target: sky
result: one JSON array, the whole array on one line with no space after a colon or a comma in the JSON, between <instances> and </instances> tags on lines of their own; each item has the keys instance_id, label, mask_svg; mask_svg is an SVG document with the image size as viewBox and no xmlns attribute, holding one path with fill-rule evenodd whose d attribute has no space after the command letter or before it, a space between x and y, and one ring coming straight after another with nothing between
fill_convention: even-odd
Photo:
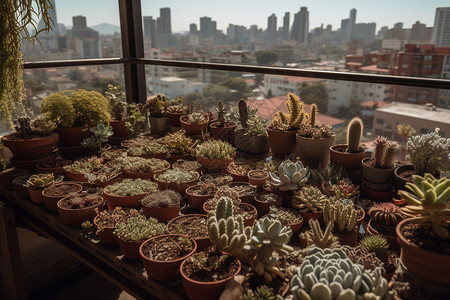
<instances>
[{"instance_id":1,"label":"sky","mask_svg":"<svg viewBox=\"0 0 450 300\"><path fill-rule=\"evenodd\" d=\"M142 16L152 16L156 19L159 15L159 9L163 7L171 7L172 32L188 31L190 23L196 23L199 28L199 18L205 16L210 17L217 22L217 29L226 31L228 24L243 25L247 27L255 24L265 29L267 25L267 19L272 13L276 14L278 27L282 26L284 12L290 12L290 22L292 27L294 15L300 10L300 6L307 6L309 13L310 29L331 24L334 31L339 28L341 20L349 17L349 11L353 8L357 9L356 23L368 23L373 22L377 23L377 31L383 26L393 27L396 22L404 22L404 28L410 28L417 20L429 26L433 26L436 7L450 7L450 1L432 0L376 0L330 0L326 1L320 0L301 1L283 0L228 0L224 1L202 0L141 0ZM88 27L103 23L119 25L118 0L55 0L58 22L70 26L72 25L72 16L79 15L86 15Z\"/></svg>"}]
</instances>

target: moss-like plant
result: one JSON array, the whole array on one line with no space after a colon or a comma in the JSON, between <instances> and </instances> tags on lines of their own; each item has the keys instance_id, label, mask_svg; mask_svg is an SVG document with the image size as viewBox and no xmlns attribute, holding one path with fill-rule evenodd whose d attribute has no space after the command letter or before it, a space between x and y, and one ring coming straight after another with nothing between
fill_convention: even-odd
<instances>
[{"instance_id":1,"label":"moss-like plant","mask_svg":"<svg viewBox=\"0 0 450 300\"><path fill-rule=\"evenodd\" d=\"M357 153L361 151L359 151L360 145L360 140L362 136L363 130L363 123L361 119L357 117L356 117L351 120L350 121L347 128L347 152L352 153Z\"/></svg>"}]
</instances>

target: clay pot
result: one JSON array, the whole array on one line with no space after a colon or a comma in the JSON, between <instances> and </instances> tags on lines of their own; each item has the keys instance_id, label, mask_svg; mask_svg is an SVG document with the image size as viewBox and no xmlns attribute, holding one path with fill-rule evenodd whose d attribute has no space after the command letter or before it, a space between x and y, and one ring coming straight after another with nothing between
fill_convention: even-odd
<instances>
[{"instance_id":1,"label":"clay pot","mask_svg":"<svg viewBox=\"0 0 450 300\"><path fill-rule=\"evenodd\" d=\"M128 118L120 120L112 119L109 120L109 123L113 130L113 137L128 137L129 134L125 123L130 119Z\"/></svg>"},{"instance_id":2,"label":"clay pot","mask_svg":"<svg viewBox=\"0 0 450 300\"><path fill-rule=\"evenodd\" d=\"M338 237L338 239L342 246L343 245L347 245L352 247L356 247L357 245L357 230L355 230L351 232L334 232L334 235Z\"/></svg>"},{"instance_id":3,"label":"clay pot","mask_svg":"<svg viewBox=\"0 0 450 300\"><path fill-rule=\"evenodd\" d=\"M60 154L57 153L53 153L53 154L44 158L27 160L18 160L14 158L15 157L10 158L10 162L14 167L19 168L25 169L32 170L36 169L36 164L40 162L41 161L46 161L54 159Z\"/></svg>"},{"instance_id":4,"label":"clay pot","mask_svg":"<svg viewBox=\"0 0 450 300\"><path fill-rule=\"evenodd\" d=\"M256 186L250 185L249 183L245 182L233 182L228 184L228 186L231 188L241 186L251 186L254 191L253 193L245 196L240 197L241 201L241 202L246 203L253 205L254 201L254 198L257 192L257 190Z\"/></svg>"},{"instance_id":5,"label":"clay pot","mask_svg":"<svg viewBox=\"0 0 450 300\"><path fill-rule=\"evenodd\" d=\"M68 195L64 195L59 197L55 197L48 195L48 187L41 192L47 209L54 212L58 211L58 205L57 205L59 201L67 196ZM83 187L79 184L74 182L60 182L62 183L58 183L51 186L52 188L65 185L70 185L74 187L74 189L73 193L76 194L82 191ZM95 217L95 213L94 216L92 219Z\"/></svg>"},{"instance_id":6,"label":"clay pot","mask_svg":"<svg viewBox=\"0 0 450 300\"><path fill-rule=\"evenodd\" d=\"M334 143L335 135L329 138L323 138L317 139L304 137L297 134L296 136L297 150L297 154L299 155L300 159L304 166L308 166L311 168L316 169L320 166L322 168L326 167L329 163L330 159L330 148Z\"/></svg>"},{"instance_id":7,"label":"clay pot","mask_svg":"<svg viewBox=\"0 0 450 300\"><path fill-rule=\"evenodd\" d=\"M15 178L22 176L28 173L28 169L14 168L10 168L0 172L0 186L4 189L8 190L12 190L14 189L13 182Z\"/></svg>"},{"instance_id":8,"label":"clay pot","mask_svg":"<svg viewBox=\"0 0 450 300\"><path fill-rule=\"evenodd\" d=\"M396 231L401 249L400 259L409 272L418 277L426 281L445 286L450 286L450 272L447 271L450 269L450 255L447 255L433 252L428 250L422 249L405 239L401 232L401 228L408 223L419 223L417 218L403 220L397 224Z\"/></svg>"},{"instance_id":9,"label":"clay pot","mask_svg":"<svg viewBox=\"0 0 450 300\"><path fill-rule=\"evenodd\" d=\"M391 184L392 179L394 171L394 166L393 168L385 169L373 167L370 162L371 162L371 158L366 158L362 160L363 169L363 173L364 179L372 183L377 184Z\"/></svg>"},{"instance_id":10,"label":"clay pot","mask_svg":"<svg viewBox=\"0 0 450 300\"><path fill-rule=\"evenodd\" d=\"M143 209L143 214L148 218L152 217L157 219L158 221L163 222L167 222L179 216L180 206L180 204L169 207L147 207L149 206L142 205Z\"/></svg>"},{"instance_id":11,"label":"clay pot","mask_svg":"<svg viewBox=\"0 0 450 300\"><path fill-rule=\"evenodd\" d=\"M179 160L197 160L192 155L188 154L178 154L170 153L171 160L172 164Z\"/></svg>"},{"instance_id":12,"label":"clay pot","mask_svg":"<svg viewBox=\"0 0 450 300\"><path fill-rule=\"evenodd\" d=\"M231 140L231 136L237 125L235 122L225 122L225 126L223 127L219 127L220 123L220 122L217 121L210 124L210 129L214 138L229 142Z\"/></svg>"},{"instance_id":13,"label":"clay pot","mask_svg":"<svg viewBox=\"0 0 450 300\"><path fill-rule=\"evenodd\" d=\"M33 187L28 187L28 190L31 201L37 204L44 204L44 198L42 194L42 189L32 188Z\"/></svg>"},{"instance_id":14,"label":"clay pot","mask_svg":"<svg viewBox=\"0 0 450 300\"><path fill-rule=\"evenodd\" d=\"M52 173L55 175L65 175L66 171L64 170L64 166L52 167L44 167L42 166L42 162L38 162L36 165L36 168L41 171L44 172L48 173ZM69 164L72 163L71 160Z\"/></svg>"},{"instance_id":15,"label":"clay pot","mask_svg":"<svg viewBox=\"0 0 450 300\"><path fill-rule=\"evenodd\" d=\"M58 140L58 133L53 133L47 136L41 137L36 137L29 139L20 139L20 133L15 132L2 136L1 140L4 146L8 148L11 152L15 160L38 160L52 155L55 149L55 146Z\"/></svg>"},{"instance_id":16,"label":"clay pot","mask_svg":"<svg viewBox=\"0 0 450 300\"><path fill-rule=\"evenodd\" d=\"M121 238L118 235L117 240L120 246L122 253L124 257L130 260L139 260L140 258L140 253L139 251L140 247L145 240L135 241L126 241Z\"/></svg>"},{"instance_id":17,"label":"clay pot","mask_svg":"<svg viewBox=\"0 0 450 300\"><path fill-rule=\"evenodd\" d=\"M158 184L158 188L161 190L171 189L179 193L183 196L185 195L186 191L187 188L191 186L196 185L198 181L200 176L198 172L194 172L196 173L196 177L190 181L178 183L174 182L171 182L171 183L158 180L158 175L162 173L156 173L153 178L154 178L154 181Z\"/></svg>"},{"instance_id":18,"label":"clay pot","mask_svg":"<svg viewBox=\"0 0 450 300\"><path fill-rule=\"evenodd\" d=\"M60 154L63 158L72 160L76 160L78 158L82 156L84 156L88 153L88 149L85 147L81 145L76 145L74 146L59 146Z\"/></svg>"},{"instance_id":19,"label":"clay pot","mask_svg":"<svg viewBox=\"0 0 450 300\"><path fill-rule=\"evenodd\" d=\"M140 209L142 206L140 200L142 200L146 195L147 194L142 194L131 196L120 196L109 194L108 193L104 191L102 195L102 197L106 200L108 207L108 209L112 210L116 207L126 207Z\"/></svg>"},{"instance_id":20,"label":"clay pot","mask_svg":"<svg viewBox=\"0 0 450 300\"><path fill-rule=\"evenodd\" d=\"M344 144L339 144L330 147L330 162L333 164L339 165L347 169L358 169L362 168L362 160L366 157L366 153L365 149L361 147L359 148L360 152L356 153L349 153L345 152L348 146Z\"/></svg>"},{"instance_id":21,"label":"clay pot","mask_svg":"<svg viewBox=\"0 0 450 300\"><path fill-rule=\"evenodd\" d=\"M273 156L284 159L285 157L290 155L291 153L295 153L296 149L296 131L284 131L271 129L270 126L266 128L268 134L268 138L270 143L271 151Z\"/></svg>"},{"instance_id":22,"label":"clay pot","mask_svg":"<svg viewBox=\"0 0 450 300\"><path fill-rule=\"evenodd\" d=\"M63 202L73 196L67 196L57 202L57 208L61 222L66 225L71 226L80 226L83 222L88 221L93 221L97 214L95 210L97 207L101 212L105 201L101 196L101 202L93 206L79 209L71 209L63 208L62 205Z\"/></svg>"},{"instance_id":23,"label":"clay pot","mask_svg":"<svg viewBox=\"0 0 450 300\"><path fill-rule=\"evenodd\" d=\"M115 227L103 227L101 230L97 231L97 235L100 241L101 242L108 245L114 245L118 244L117 237L112 233L115 231ZM94 219L93 223L98 230L97 218L98 220L98 214Z\"/></svg>"},{"instance_id":24,"label":"clay pot","mask_svg":"<svg viewBox=\"0 0 450 300\"><path fill-rule=\"evenodd\" d=\"M300 212L300 213L303 218L305 223L309 223L310 218L311 219L320 220L318 221L323 221L323 211L318 211L320 212Z\"/></svg>"},{"instance_id":25,"label":"clay pot","mask_svg":"<svg viewBox=\"0 0 450 300\"><path fill-rule=\"evenodd\" d=\"M186 294L190 299L201 300L219 299L220 296L224 290L228 282L233 279L235 275L239 273L241 269L241 263L237 258L236 260L238 264L238 269L235 274L233 274L229 277L219 281L213 282L204 282L196 281L191 279L186 276L183 270L186 260L183 261L180 267L180 272L182 277L183 287Z\"/></svg>"},{"instance_id":26,"label":"clay pot","mask_svg":"<svg viewBox=\"0 0 450 300\"><path fill-rule=\"evenodd\" d=\"M185 113L175 113L167 112L167 115L170 126L175 127L181 127L180 118L181 117L187 114Z\"/></svg>"},{"instance_id":27,"label":"clay pot","mask_svg":"<svg viewBox=\"0 0 450 300\"><path fill-rule=\"evenodd\" d=\"M392 189L392 184L391 182L384 184L379 184L373 183L367 180L363 177L362 182L366 188L375 192L384 192L388 191Z\"/></svg>"},{"instance_id":28,"label":"clay pot","mask_svg":"<svg viewBox=\"0 0 450 300\"><path fill-rule=\"evenodd\" d=\"M261 192L264 184L268 179L269 178L269 174L267 171L257 170L252 170L247 173L248 178L248 182L252 185L256 186L258 192ZM256 172L265 172L265 176L263 177L254 177L254 174L256 174Z\"/></svg>"},{"instance_id":29,"label":"clay pot","mask_svg":"<svg viewBox=\"0 0 450 300\"><path fill-rule=\"evenodd\" d=\"M396 236L385 235L377 231L372 225L372 219L370 219L367 225L366 230L367 234L370 235L382 235L387 241L389 245L389 250L391 250L397 253L401 252L400 251L400 246L398 241L398 237L395 235Z\"/></svg>"},{"instance_id":30,"label":"clay pot","mask_svg":"<svg viewBox=\"0 0 450 300\"><path fill-rule=\"evenodd\" d=\"M293 236L298 233L301 229L303 225L303 218L300 218L302 219L298 222L293 224L289 224L289 225L291 228L293 235Z\"/></svg>"},{"instance_id":31,"label":"clay pot","mask_svg":"<svg viewBox=\"0 0 450 300\"><path fill-rule=\"evenodd\" d=\"M171 228L176 221L177 223L179 219L187 218L196 217L204 218L206 222L207 216L200 214L187 214L189 215L185 215L179 216L175 218L168 222L166 231L171 234L179 234L181 233L174 232ZM207 249L211 244L211 242L208 235L203 237L197 238L193 238L197 244L197 251L203 251Z\"/></svg>"},{"instance_id":32,"label":"clay pot","mask_svg":"<svg viewBox=\"0 0 450 300\"><path fill-rule=\"evenodd\" d=\"M262 216L268 214L270 210L270 206L281 207L282 205L282 199L280 195L276 195L278 196L278 200L274 202L266 202L259 200L260 198L263 194L267 194L267 192L261 192L263 193L256 194L254 197L254 205L258 212L258 216Z\"/></svg>"},{"instance_id":33,"label":"clay pot","mask_svg":"<svg viewBox=\"0 0 450 300\"><path fill-rule=\"evenodd\" d=\"M197 246L195 240L191 239L190 240L193 246L193 250L185 256L173 260L165 261L160 261L151 259L145 255L144 256L143 249L145 244L158 239L164 238L170 236L176 237L180 237L183 235L173 234L166 234L168 235L157 236L150 239L146 241L141 245L139 250L140 256L147 274L148 278L159 281L168 281L176 279L179 275L179 269L182 262L187 258L195 253Z\"/></svg>"},{"instance_id":34,"label":"clay pot","mask_svg":"<svg viewBox=\"0 0 450 300\"><path fill-rule=\"evenodd\" d=\"M181 117L180 118L181 127L185 130L187 135L201 135L203 131L205 134L208 130L209 118L208 116L208 120L203 123L192 124L188 122L188 115L185 115Z\"/></svg>"},{"instance_id":35,"label":"clay pot","mask_svg":"<svg viewBox=\"0 0 450 300\"><path fill-rule=\"evenodd\" d=\"M195 209L202 209L205 202L210 199L214 197L215 194L205 195L198 195L193 193L193 191L197 186L198 185L195 185L188 187L185 192L189 207Z\"/></svg>"},{"instance_id":36,"label":"clay pot","mask_svg":"<svg viewBox=\"0 0 450 300\"><path fill-rule=\"evenodd\" d=\"M86 179L85 174L72 172L69 171L65 171L65 175L69 180L73 181L84 182L88 182L87 177Z\"/></svg>"},{"instance_id":37,"label":"clay pot","mask_svg":"<svg viewBox=\"0 0 450 300\"><path fill-rule=\"evenodd\" d=\"M87 125L84 125L86 126L67 128L57 128L56 127L55 132L59 134L59 142L58 140L59 145L64 146L79 146L83 140L91 135L91 133Z\"/></svg>"},{"instance_id":38,"label":"clay pot","mask_svg":"<svg viewBox=\"0 0 450 300\"><path fill-rule=\"evenodd\" d=\"M412 164L405 164L407 165L402 165L395 168L394 171L394 183L396 190L406 190L405 186L407 182L413 182L408 180L407 180L400 176L399 175L403 172L409 170L414 170L414 168Z\"/></svg>"},{"instance_id":39,"label":"clay pot","mask_svg":"<svg viewBox=\"0 0 450 300\"><path fill-rule=\"evenodd\" d=\"M264 153L269 152L270 146L269 140L267 136L258 136L244 135L243 129L235 130L235 136L234 145L238 151L250 154L256 155Z\"/></svg>"},{"instance_id":40,"label":"clay pot","mask_svg":"<svg viewBox=\"0 0 450 300\"><path fill-rule=\"evenodd\" d=\"M151 132L158 135L162 136L166 134L166 133L170 131L170 127L168 118L166 117L155 118L150 116L149 119L151 128Z\"/></svg>"},{"instance_id":41,"label":"clay pot","mask_svg":"<svg viewBox=\"0 0 450 300\"><path fill-rule=\"evenodd\" d=\"M199 156L196 157L198 161L206 170L211 171L225 170L230 163L233 162L233 161L235 154L230 158L232 159L220 158L211 158Z\"/></svg>"},{"instance_id":42,"label":"clay pot","mask_svg":"<svg viewBox=\"0 0 450 300\"><path fill-rule=\"evenodd\" d=\"M154 175L157 173L163 172L164 171L170 169L170 162L169 164L166 160L165 162L166 166L162 170L158 170L153 172L143 173L139 172L127 171L123 171L123 174L125 178L137 178L146 179L154 181Z\"/></svg>"},{"instance_id":43,"label":"clay pot","mask_svg":"<svg viewBox=\"0 0 450 300\"><path fill-rule=\"evenodd\" d=\"M363 195L376 203L385 202L390 202L395 195L395 191L393 187L390 188L390 190L381 192L373 191L369 189L363 184L361 186L361 190Z\"/></svg>"},{"instance_id":44,"label":"clay pot","mask_svg":"<svg viewBox=\"0 0 450 300\"><path fill-rule=\"evenodd\" d=\"M27 174L15 178L13 181L13 186L15 194L20 198L28 199L30 196L30 195L26 186L24 186L24 185L31 175L32 174Z\"/></svg>"},{"instance_id":45,"label":"clay pot","mask_svg":"<svg viewBox=\"0 0 450 300\"><path fill-rule=\"evenodd\" d=\"M355 205L355 209L358 211L357 226L358 226L357 231L359 230L359 227L362 223L365 217L365 212L363 208L357 205Z\"/></svg>"},{"instance_id":46,"label":"clay pot","mask_svg":"<svg viewBox=\"0 0 450 300\"><path fill-rule=\"evenodd\" d=\"M239 204L240 208L242 206L250 207L252 211L254 211L253 217L251 218L245 219L243 220L244 226L253 226L254 222L256 221L257 215L258 215L257 210L254 206L247 203L241 203Z\"/></svg>"}]
</instances>

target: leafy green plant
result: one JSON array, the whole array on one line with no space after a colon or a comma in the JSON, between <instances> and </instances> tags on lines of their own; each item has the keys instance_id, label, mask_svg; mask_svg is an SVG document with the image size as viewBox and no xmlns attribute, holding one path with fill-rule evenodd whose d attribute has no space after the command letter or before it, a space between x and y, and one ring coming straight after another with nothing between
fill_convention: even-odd
<instances>
[{"instance_id":1,"label":"leafy green plant","mask_svg":"<svg viewBox=\"0 0 450 300\"><path fill-rule=\"evenodd\" d=\"M89 137L84 139L81 144L82 145L88 148L101 152L102 148L102 143L106 143L108 141L109 137L113 135L113 131L111 126L106 126L102 123L98 123L96 127L94 128L90 128L90 130L93 134L93 135Z\"/></svg>"},{"instance_id":2,"label":"leafy green plant","mask_svg":"<svg viewBox=\"0 0 450 300\"><path fill-rule=\"evenodd\" d=\"M136 217L132 217L128 219L124 222L117 223L116 228L113 233L121 239L125 241L142 241L154 236L162 235L164 232L166 227L165 224L159 223L157 219L153 218L146 219L145 216L140 215Z\"/></svg>"},{"instance_id":3,"label":"leafy green plant","mask_svg":"<svg viewBox=\"0 0 450 300\"><path fill-rule=\"evenodd\" d=\"M216 158L231 159L235 153L235 149L232 145L227 142L220 140L209 140L197 145L195 149L195 155L210 158Z\"/></svg>"}]
</instances>

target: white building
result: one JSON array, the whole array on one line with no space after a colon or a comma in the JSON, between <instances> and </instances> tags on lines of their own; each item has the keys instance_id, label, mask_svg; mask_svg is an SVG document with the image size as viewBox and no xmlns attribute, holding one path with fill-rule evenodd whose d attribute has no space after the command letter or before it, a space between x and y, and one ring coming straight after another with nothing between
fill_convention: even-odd
<instances>
[{"instance_id":1,"label":"white building","mask_svg":"<svg viewBox=\"0 0 450 300\"><path fill-rule=\"evenodd\" d=\"M441 8L436 8L436 11L434 25L432 33L431 43L435 45L435 47L443 47L450 46L450 7L443 7Z\"/></svg>"},{"instance_id":2,"label":"white building","mask_svg":"<svg viewBox=\"0 0 450 300\"><path fill-rule=\"evenodd\" d=\"M195 92L196 93L202 93L207 84L200 82L191 82L183 78L175 77L149 77L147 86L149 94L153 95L158 94L163 94L170 99L180 96Z\"/></svg>"},{"instance_id":3,"label":"white building","mask_svg":"<svg viewBox=\"0 0 450 300\"><path fill-rule=\"evenodd\" d=\"M297 94L298 94L302 84L315 82L322 81L326 82L326 80L314 78L301 77L287 76L271 75L265 74L264 77L264 88L265 94L269 94L269 90L273 97L286 95L291 92Z\"/></svg>"}]
</instances>

